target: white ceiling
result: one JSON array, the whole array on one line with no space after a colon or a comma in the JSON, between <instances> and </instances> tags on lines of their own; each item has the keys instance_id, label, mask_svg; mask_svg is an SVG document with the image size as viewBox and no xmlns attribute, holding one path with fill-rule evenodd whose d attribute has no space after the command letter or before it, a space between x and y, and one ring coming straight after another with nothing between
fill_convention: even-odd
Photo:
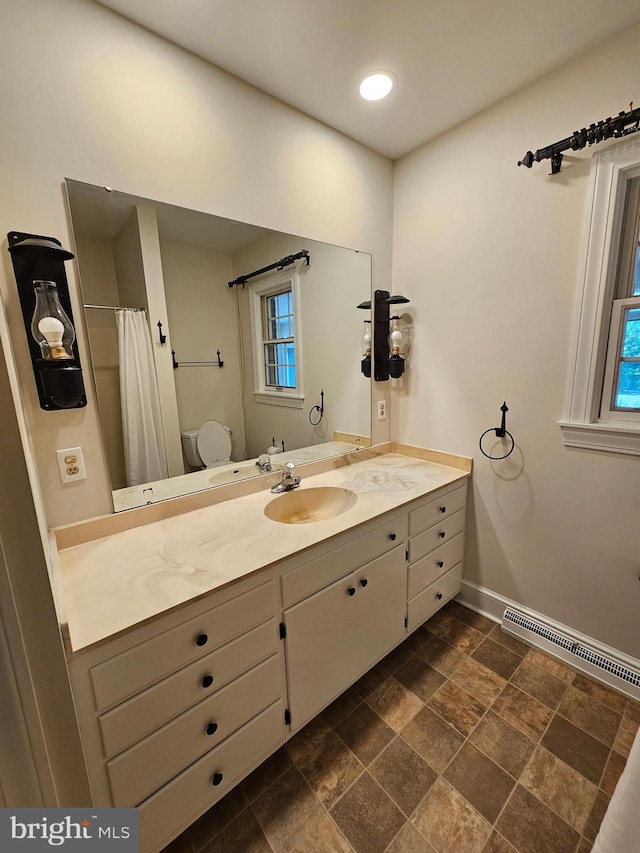
<instances>
[{"instance_id":1,"label":"white ceiling","mask_svg":"<svg viewBox=\"0 0 640 853\"><path fill-rule=\"evenodd\" d=\"M604 40L640 21L639 0L405 0L100 0L109 7L270 94L395 160L399 157ZM393 71L399 80L397 90L384 102L363 102L357 93L357 84L363 73L381 68ZM634 93L620 92L620 103L611 104L612 115L624 108ZM585 116L586 124L602 116Z\"/></svg>"}]
</instances>

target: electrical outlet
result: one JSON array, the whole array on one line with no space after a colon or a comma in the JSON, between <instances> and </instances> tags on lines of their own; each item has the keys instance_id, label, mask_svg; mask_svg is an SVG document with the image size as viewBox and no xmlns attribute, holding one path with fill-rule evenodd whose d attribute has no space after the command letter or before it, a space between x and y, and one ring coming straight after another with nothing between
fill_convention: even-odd
<instances>
[{"instance_id":1,"label":"electrical outlet","mask_svg":"<svg viewBox=\"0 0 640 853\"><path fill-rule=\"evenodd\" d=\"M377 404L377 417L378 421L386 420L386 400L380 400Z\"/></svg>"},{"instance_id":2,"label":"electrical outlet","mask_svg":"<svg viewBox=\"0 0 640 853\"><path fill-rule=\"evenodd\" d=\"M62 449L56 451L57 460L60 477L63 484L86 479L86 474L81 446L72 448Z\"/></svg>"}]
</instances>

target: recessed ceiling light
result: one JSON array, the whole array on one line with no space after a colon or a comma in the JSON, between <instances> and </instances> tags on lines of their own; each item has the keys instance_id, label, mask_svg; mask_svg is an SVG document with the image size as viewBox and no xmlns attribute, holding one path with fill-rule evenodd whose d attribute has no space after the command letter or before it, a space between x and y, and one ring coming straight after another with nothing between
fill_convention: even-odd
<instances>
[{"instance_id":1,"label":"recessed ceiling light","mask_svg":"<svg viewBox=\"0 0 640 853\"><path fill-rule=\"evenodd\" d=\"M373 101L385 98L391 91L397 82L395 75L388 71L378 70L367 74L360 80L359 89L360 94L363 99Z\"/></svg>"}]
</instances>

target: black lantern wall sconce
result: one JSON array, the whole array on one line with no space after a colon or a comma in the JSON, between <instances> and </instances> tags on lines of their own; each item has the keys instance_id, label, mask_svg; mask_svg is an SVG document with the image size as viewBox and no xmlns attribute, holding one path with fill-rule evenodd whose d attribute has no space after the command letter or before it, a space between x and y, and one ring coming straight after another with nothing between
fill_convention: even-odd
<instances>
[{"instance_id":1,"label":"black lantern wall sconce","mask_svg":"<svg viewBox=\"0 0 640 853\"><path fill-rule=\"evenodd\" d=\"M7 236L20 302L41 408L45 410L57 410L83 407L87 405L76 339L64 263L75 256L63 248L58 239L11 231Z\"/></svg>"},{"instance_id":2,"label":"black lantern wall sconce","mask_svg":"<svg viewBox=\"0 0 640 853\"><path fill-rule=\"evenodd\" d=\"M376 290L374 294L373 307L373 320L364 320L364 329L362 337L362 352L361 371L368 378L372 373L372 352L373 354L373 373L375 381L386 381L390 378L397 379L404 374L405 361L403 350L403 334L399 325L400 317L396 315L390 316L390 305L409 303L409 299L401 295L392 295L386 290ZM372 310L372 302L368 300L359 304L356 308Z\"/></svg>"}]
</instances>

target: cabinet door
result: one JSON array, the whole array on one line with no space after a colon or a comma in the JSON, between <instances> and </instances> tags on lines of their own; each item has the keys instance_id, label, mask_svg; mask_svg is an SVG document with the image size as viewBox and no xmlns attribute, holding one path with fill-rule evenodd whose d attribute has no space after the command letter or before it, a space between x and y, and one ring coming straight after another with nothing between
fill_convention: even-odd
<instances>
[{"instance_id":1,"label":"cabinet door","mask_svg":"<svg viewBox=\"0 0 640 853\"><path fill-rule=\"evenodd\" d=\"M287 669L289 689L289 705L292 729L297 730L365 672L405 635L407 573L404 549L403 544L285 611Z\"/></svg>"}]
</instances>

